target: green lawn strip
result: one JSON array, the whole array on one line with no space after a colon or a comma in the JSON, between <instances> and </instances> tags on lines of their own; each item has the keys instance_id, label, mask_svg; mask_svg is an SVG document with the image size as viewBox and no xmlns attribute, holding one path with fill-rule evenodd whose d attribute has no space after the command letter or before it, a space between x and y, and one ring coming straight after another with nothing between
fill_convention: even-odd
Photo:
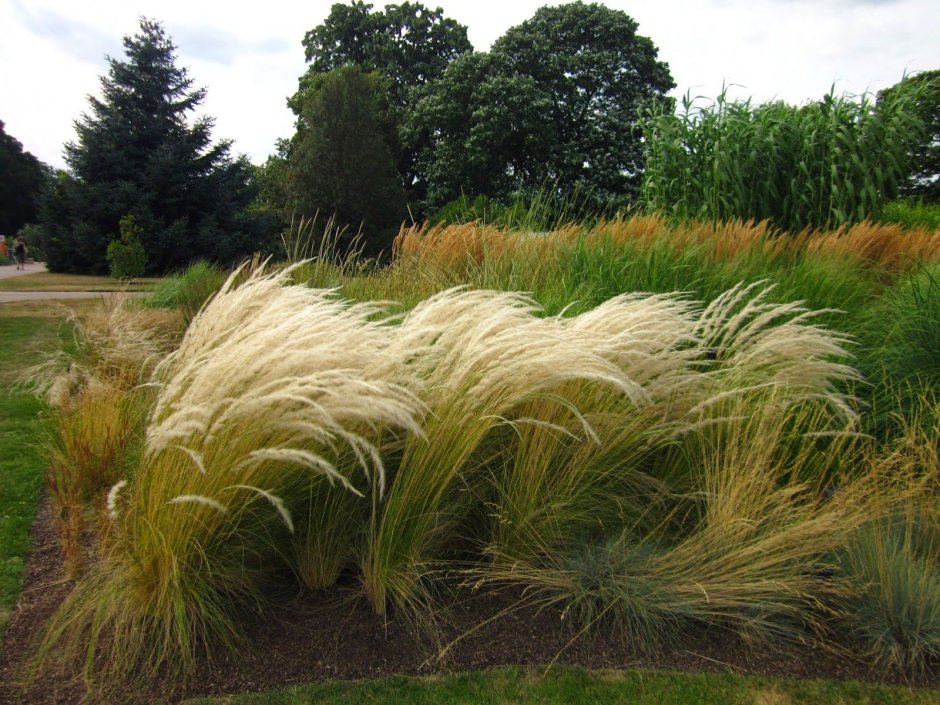
<instances>
[{"instance_id":1,"label":"green lawn strip","mask_svg":"<svg viewBox=\"0 0 940 705\"><path fill-rule=\"evenodd\" d=\"M16 277L0 280L0 291L136 291L151 291L163 280L156 278L146 278L128 282L107 277L38 272Z\"/></svg>"},{"instance_id":2,"label":"green lawn strip","mask_svg":"<svg viewBox=\"0 0 940 705\"><path fill-rule=\"evenodd\" d=\"M20 591L26 553L29 547L29 534L42 488L44 469L42 449L37 440L41 404L35 396L13 384L19 370L33 363L33 357L29 352L32 346L55 335L57 327L52 319L41 317L7 317L0 308L0 637L3 632Z\"/></svg>"},{"instance_id":3,"label":"green lawn strip","mask_svg":"<svg viewBox=\"0 0 940 705\"><path fill-rule=\"evenodd\" d=\"M337 705L371 703L394 703L401 705L491 705L510 703L517 705L549 705L565 703L617 705L800 705L926 705L940 702L940 692L851 682L750 677L728 674L682 673L647 671L593 671L580 668L558 667L547 670L510 667L485 671L415 678L399 676L368 681L318 683L262 693L186 700L183 705Z\"/></svg>"}]
</instances>

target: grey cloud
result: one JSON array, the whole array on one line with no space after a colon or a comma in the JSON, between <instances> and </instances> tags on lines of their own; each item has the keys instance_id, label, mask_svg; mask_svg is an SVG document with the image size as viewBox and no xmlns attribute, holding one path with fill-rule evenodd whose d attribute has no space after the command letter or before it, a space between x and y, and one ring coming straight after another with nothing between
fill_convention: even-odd
<instances>
[{"instance_id":1,"label":"grey cloud","mask_svg":"<svg viewBox=\"0 0 940 705\"><path fill-rule=\"evenodd\" d=\"M246 40L232 33L206 26L185 26L168 29L180 52L188 57L230 66L240 56L247 54L277 54L292 48L288 40L273 37L259 40Z\"/></svg>"},{"instance_id":2,"label":"grey cloud","mask_svg":"<svg viewBox=\"0 0 940 705\"><path fill-rule=\"evenodd\" d=\"M66 17L48 8L33 8L18 0L14 0L13 7L25 27L38 37L52 41L67 54L78 60L94 64L102 64L105 54L112 54L120 50L120 37L114 37L102 32L89 24Z\"/></svg>"}]
</instances>

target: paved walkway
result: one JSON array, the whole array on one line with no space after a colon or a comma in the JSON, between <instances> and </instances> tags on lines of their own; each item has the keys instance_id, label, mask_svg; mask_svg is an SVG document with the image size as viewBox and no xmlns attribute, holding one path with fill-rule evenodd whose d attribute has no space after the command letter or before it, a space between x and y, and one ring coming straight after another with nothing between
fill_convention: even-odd
<instances>
[{"instance_id":1,"label":"paved walkway","mask_svg":"<svg viewBox=\"0 0 940 705\"><path fill-rule=\"evenodd\" d=\"M108 297L120 292L63 291L0 291L0 303L7 303L29 301L88 299ZM15 265L0 265L0 279L5 279L47 271L45 263L30 263L25 265L25 269L21 270L17 269ZM129 294L133 297L141 294L137 292Z\"/></svg>"},{"instance_id":2,"label":"paved walkway","mask_svg":"<svg viewBox=\"0 0 940 705\"><path fill-rule=\"evenodd\" d=\"M0 279L5 279L25 275L47 271L46 267L44 263L27 263L24 270L18 270L15 264L4 265L0 265Z\"/></svg>"},{"instance_id":3,"label":"paved walkway","mask_svg":"<svg viewBox=\"0 0 940 705\"><path fill-rule=\"evenodd\" d=\"M6 291L0 291L0 304L29 301L85 299L104 298L117 295L122 295L135 297L144 295L148 292L109 292L105 291L99 292L73 291L64 292L48 291L24 291L20 292Z\"/></svg>"}]
</instances>

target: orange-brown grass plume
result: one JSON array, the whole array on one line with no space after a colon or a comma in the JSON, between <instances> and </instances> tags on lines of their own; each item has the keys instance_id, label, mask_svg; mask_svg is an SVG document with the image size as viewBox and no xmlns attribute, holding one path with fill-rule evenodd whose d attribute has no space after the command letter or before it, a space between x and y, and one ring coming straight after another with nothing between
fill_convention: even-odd
<instances>
[{"instance_id":1,"label":"orange-brown grass plume","mask_svg":"<svg viewBox=\"0 0 940 705\"><path fill-rule=\"evenodd\" d=\"M919 263L923 264L940 259L940 230L930 230L926 228L905 229L895 224L884 224L865 221L852 226L831 231L814 233L805 239L806 252L811 255L819 254L832 255L855 259L868 264L877 264L891 271L908 271Z\"/></svg>"}]
</instances>

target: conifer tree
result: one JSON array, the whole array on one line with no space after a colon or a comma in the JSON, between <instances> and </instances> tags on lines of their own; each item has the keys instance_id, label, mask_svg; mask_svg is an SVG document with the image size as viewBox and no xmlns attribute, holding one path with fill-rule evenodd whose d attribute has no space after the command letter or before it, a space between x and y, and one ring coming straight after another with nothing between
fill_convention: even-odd
<instances>
[{"instance_id":1,"label":"conifer tree","mask_svg":"<svg viewBox=\"0 0 940 705\"><path fill-rule=\"evenodd\" d=\"M90 111L74 123L78 140L65 146L65 156L70 172L48 196L45 212L49 266L56 271L107 273L107 245L120 237L119 222L130 214L140 229L150 273L160 273L200 258L226 262L252 251L262 224L246 210L254 195L250 180L250 165L244 157L232 158L230 141L211 142L212 117L201 117L189 124L188 115L205 99L205 88L195 89L186 69L176 65L176 46L158 22L142 18L138 35L124 37L125 59L108 58L109 74L101 78L101 97L89 96Z\"/></svg>"}]
</instances>

